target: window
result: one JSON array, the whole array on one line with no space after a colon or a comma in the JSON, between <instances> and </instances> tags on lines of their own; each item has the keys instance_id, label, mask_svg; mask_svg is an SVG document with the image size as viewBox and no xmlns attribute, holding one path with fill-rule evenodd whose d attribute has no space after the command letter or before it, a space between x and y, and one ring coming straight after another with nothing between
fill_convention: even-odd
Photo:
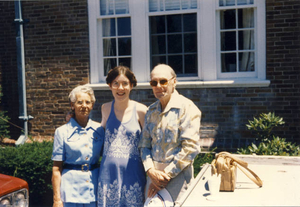
<instances>
[{"instance_id":1,"label":"window","mask_svg":"<svg viewBox=\"0 0 300 207\"><path fill-rule=\"evenodd\" d=\"M255 28L255 23L254 19L255 15L255 9L253 0L219 0L219 18L220 22L219 26L220 50L220 64L219 77L257 77L257 68L255 60L256 54L255 36L257 33L257 28Z\"/></svg>"},{"instance_id":2,"label":"window","mask_svg":"<svg viewBox=\"0 0 300 207\"><path fill-rule=\"evenodd\" d=\"M103 58L104 64L103 62L104 75L107 75L108 71L118 65L124 65L130 68L131 66L131 26L129 17L125 17L123 18L111 18L102 20L102 30L103 52Z\"/></svg>"},{"instance_id":3,"label":"window","mask_svg":"<svg viewBox=\"0 0 300 207\"><path fill-rule=\"evenodd\" d=\"M213 0L207 1L195 0L88 0L89 14L91 69L91 83L98 83L105 82L105 77L109 69L117 65L126 65L135 73L139 82L148 82L151 69L159 63L169 64L177 73L179 81L216 81L230 79L250 78L264 80L265 76L265 0Z\"/></svg>"}]
</instances>

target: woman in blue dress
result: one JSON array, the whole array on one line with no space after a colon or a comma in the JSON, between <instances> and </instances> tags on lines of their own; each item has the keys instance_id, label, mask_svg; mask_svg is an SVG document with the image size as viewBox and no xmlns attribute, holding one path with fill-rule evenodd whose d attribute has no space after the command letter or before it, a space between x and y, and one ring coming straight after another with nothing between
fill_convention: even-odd
<instances>
[{"instance_id":1,"label":"woman in blue dress","mask_svg":"<svg viewBox=\"0 0 300 207\"><path fill-rule=\"evenodd\" d=\"M144 190L146 182L146 177L143 165L139 154L138 147L142 128L144 124L144 117L148 107L129 98L130 92L137 82L133 73L126 66L118 66L108 72L106 81L110 88L114 99L113 101L103 104L101 109L102 115L102 125L105 129L105 136L103 154L100 167L98 193L98 206L135 206L133 207L143 206L144 202Z\"/></svg>"},{"instance_id":2,"label":"woman in blue dress","mask_svg":"<svg viewBox=\"0 0 300 207\"><path fill-rule=\"evenodd\" d=\"M103 144L104 134L104 130L100 123L92 121L89 116L95 102L95 98L93 90L89 87L85 86L78 86L72 90L69 96L73 117L64 125L56 129L54 137L54 141L52 157L53 162L52 175L53 197L53 207L96 207L99 167L98 163Z\"/></svg>"}]
</instances>

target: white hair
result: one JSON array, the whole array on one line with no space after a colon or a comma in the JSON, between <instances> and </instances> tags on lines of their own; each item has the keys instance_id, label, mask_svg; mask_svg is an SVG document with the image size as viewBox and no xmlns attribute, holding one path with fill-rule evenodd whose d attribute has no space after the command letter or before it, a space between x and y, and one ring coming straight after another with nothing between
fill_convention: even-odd
<instances>
[{"instance_id":1,"label":"white hair","mask_svg":"<svg viewBox=\"0 0 300 207\"><path fill-rule=\"evenodd\" d=\"M75 103L76 101L76 94L80 93L81 92L85 93L89 95L90 95L92 103L95 103L96 99L95 98L94 92L92 88L88 86L82 85L80 85L76 87L70 92L69 97L70 102L71 102Z\"/></svg>"}]
</instances>

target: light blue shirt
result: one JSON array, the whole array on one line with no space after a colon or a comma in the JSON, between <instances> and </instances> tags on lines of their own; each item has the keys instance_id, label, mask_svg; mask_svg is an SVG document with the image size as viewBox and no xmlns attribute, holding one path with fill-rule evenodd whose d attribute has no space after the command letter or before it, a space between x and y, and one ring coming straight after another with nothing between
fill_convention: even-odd
<instances>
[{"instance_id":1,"label":"light blue shirt","mask_svg":"<svg viewBox=\"0 0 300 207\"><path fill-rule=\"evenodd\" d=\"M103 144L104 136L104 130L100 124L89 119L87 126L84 128L79 125L72 117L71 120L66 124L56 129L54 137L54 141L52 157L52 161L63 161L64 163L80 165L87 164L91 165L98 163ZM78 170L63 169L61 181L61 198L63 202L78 203L88 203L96 201L98 181L99 167L91 171L85 172Z\"/></svg>"}]
</instances>

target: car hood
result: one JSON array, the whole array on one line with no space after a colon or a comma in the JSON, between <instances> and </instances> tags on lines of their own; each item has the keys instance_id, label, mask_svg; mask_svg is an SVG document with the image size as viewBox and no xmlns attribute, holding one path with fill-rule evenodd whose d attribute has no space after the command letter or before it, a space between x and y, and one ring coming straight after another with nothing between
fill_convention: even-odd
<instances>
[{"instance_id":1,"label":"car hood","mask_svg":"<svg viewBox=\"0 0 300 207\"><path fill-rule=\"evenodd\" d=\"M27 188L28 190L28 186L27 182L19 178L14 177L2 174L0 174L0 197L2 196L18 190L23 188Z\"/></svg>"}]
</instances>

